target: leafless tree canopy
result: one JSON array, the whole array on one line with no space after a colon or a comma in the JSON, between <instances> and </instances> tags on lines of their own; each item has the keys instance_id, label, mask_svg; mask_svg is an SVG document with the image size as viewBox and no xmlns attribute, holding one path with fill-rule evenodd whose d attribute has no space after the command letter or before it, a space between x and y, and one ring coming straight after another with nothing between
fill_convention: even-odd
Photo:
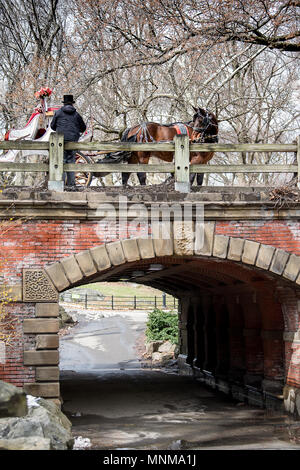
<instances>
[{"instance_id":1,"label":"leafless tree canopy","mask_svg":"<svg viewBox=\"0 0 300 470\"><path fill-rule=\"evenodd\" d=\"M82 114L94 128L96 138L103 140L118 140L124 128L144 120L167 122L190 119L193 106L201 106L217 113L220 124L220 140L230 142L291 142L299 132L299 70L298 65L300 0L294 0L37 0L0 0L0 48L1 52L0 73L0 118L2 133L13 126L22 126L36 102L33 93L44 85L53 89L52 102L60 103L63 94L73 93ZM216 154L216 162L249 163L259 158L266 162L287 159L286 155L235 155ZM221 183L230 184L235 177L216 177Z\"/></svg>"}]
</instances>

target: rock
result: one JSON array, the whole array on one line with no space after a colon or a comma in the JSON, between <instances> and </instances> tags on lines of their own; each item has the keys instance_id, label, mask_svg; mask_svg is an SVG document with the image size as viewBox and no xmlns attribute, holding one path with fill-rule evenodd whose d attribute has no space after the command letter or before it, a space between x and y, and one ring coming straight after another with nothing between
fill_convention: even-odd
<instances>
[{"instance_id":1,"label":"rock","mask_svg":"<svg viewBox=\"0 0 300 470\"><path fill-rule=\"evenodd\" d=\"M165 365L169 360L173 359L173 353L166 353L154 352L152 355L152 362L157 363L158 363L161 365Z\"/></svg>"},{"instance_id":2,"label":"rock","mask_svg":"<svg viewBox=\"0 0 300 470\"><path fill-rule=\"evenodd\" d=\"M20 418L16 417L6 418L0 418L0 439L8 439L25 438L35 436L44 437L43 431L42 424L33 420L26 416Z\"/></svg>"},{"instance_id":3,"label":"rock","mask_svg":"<svg viewBox=\"0 0 300 470\"><path fill-rule=\"evenodd\" d=\"M51 444L49 438L43 438L39 436L31 437L11 439L0 439L0 450L51 450Z\"/></svg>"},{"instance_id":4,"label":"rock","mask_svg":"<svg viewBox=\"0 0 300 470\"><path fill-rule=\"evenodd\" d=\"M153 342L146 343L146 350L145 355L151 355L155 352L157 352L159 347L165 342L163 341L151 341Z\"/></svg>"},{"instance_id":5,"label":"rock","mask_svg":"<svg viewBox=\"0 0 300 470\"><path fill-rule=\"evenodd\" d=\"M172 358L173 360L173 353L162 353L161 362L162 365L166 365Z\"/></svg>"},{"instance_id":6,"label":"rock","mask_svg":"<svg viewBox=\"0 0 300 470\"><path fill-rule=\"evenodd\" d=\"M174 354L177 346L176 344L172 344L170 341L166 341L158 347L158 352L165 353L170 353Z\"/></svg>"},{"instance_id":7,"label":"rock","mask_svg":"<svg viewBox=\"0 0 300 470\"><path fill-rule=\"evenodd\" d=\"M55 403L42 399L40 399L41 406L33 408L29 411L30 418L36 422L41 422L44 436L50 438L52 448L57 450L62 449L72 449L74 442L71 432L71 427L72 425L68 418L62 413L60 409Z\"/></svg>"},{"instance_id":8,"label":"rock","mask_svg":"<svg viewBox=\"0 0 300 470\"><path fill-rule=\"evenodd\" d=\"M16 416L24 416L27 414L28 410L27 406L26 395L23 390L5 382L0 381L0 418Z\"/></svg>"},{"instance_id":9,"label":"rock","mask_svg":"<svg viewBox=\"0 0 300 470\"><path fill-rule=\"evenodd\" d=\"M76 323L70 314L65 311L64 306L63 308L60 304L59 309L59 325L60 329L66 326L66 324L70 324L69 325Z\"/></svg>"},{"instance_id":10,"label":"rock","mask_svg":"<svg viewBox=\"0 0 300 470\"><path fill-rule=\"evenodd\" d=\"M39 438L46 438L50 440L51 449L60 450L72 449L74 442L71 432L71 423L65 415L61 411L59 407L54 403L41 398L38 398L38 406L34 406L30 407L27 415L21 418L4 418L0 419L0 439L10 440L13 439L38 437Z\"/></svg>"},{"instance_id":11,"label":"rock","mask_svg":"<svg viewBox=\"0 0 300 470\"><path fill-rule=\"evenodd\" d=\"M152 355L152 361L155 362L160 362L162 357L162 354L158 352L154 352Z\"/></svg>"}]
</instances>

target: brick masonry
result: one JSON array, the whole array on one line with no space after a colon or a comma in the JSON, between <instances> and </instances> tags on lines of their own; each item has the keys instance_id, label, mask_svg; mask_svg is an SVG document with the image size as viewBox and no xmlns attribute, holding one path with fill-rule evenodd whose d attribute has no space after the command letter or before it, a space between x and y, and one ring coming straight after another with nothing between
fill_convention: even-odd
<instances>
[{"instance_id":1,"label":"brick masonry","mask_svg":"<svg viewBox=\"0 0 300 470\"><path fill-rule=\"evenodd\" d=\"M249 372L264 375L268 380L284 378L284 382L287 386L300 388L300 339L295 339L299 333L299 322L298 287L300 283L300 224L296 217L271 218L267 215L249 219L235 209L235 216L226 214L227 209L222 206L220 213L216 207L205 227L204 245L199 248L196 242L194 254L204 260L217 258L218 271L240 277L246 282L248 273L243 266L261 273L267 271L274 281L275 290L261 290L256 301L262 314L256 319L257 310L254 306L255 315L246 314L242 340L248 352L244 360ZM73 219L69 214L65 219L63 211L58 218L43 214L35 219L22 222L22 226L12 228L7 236L0 240L0 256L4 267L1 274L0 283L7 282L15 288L22 287L24 269L43 270L58 291L64 290L98 272L141 259L153 259L157 256L193 256L190 227L185 242L157 240L153 243L140 237L141 231L139 226L119 224L116 231L109 223L100 221L91 215L77 218L76 211L72 209ZM6 347L6 364L0 364L0 378L21 386L25 384L35 384L37 378L44 384L40 391L45 394L57 393L57 359L54 355L57 334L56 315L55 311L34 303L21 303L19 298L8 306L11 317L16 325L17 339ZM237 333L233 333L228 348L239 351L241 346ZM47 391L47 370L54 383ZM228 304L229 318L235 315L235 309ZM289 288L283 283L278 286L278 280L290 281ZM278 331L286 335L283 339L275 335ZM244 310L250 309L250 305L244 304ZM36 384L28 388L37 391ZM176 224L175 231L182 230ZM44 328L39 326L44 320ZM277 300L273 299L276 291Z\"/></svg>"},{"instance_id":2,"label":"brick masonry","mask_svg":"<svg viewBox=\"0 0 300 470\"><path fill-rule=\"evenodd\" d=\"M296 254L300 256L300 222L296 221L288 221L269 220L265 221L233 221L219 221L216 225L216 234L224 235L228 236L241 238L258 242Z\"/></svg>"},{"instance_id":3,"label":"brick masonry","mask_svg":"<svg viewBox=\"0 0 300 470\"><path fill-rule=\"evenodd\" d=\"M45 221L30 221L22 223L22 230L19 226L9 231L9 239L1 240L1 258L6 261L2 276L9 276L10 282L16 284L21 283L22 268L38 268L78 253L93 247L116 240L115 234L111 232L106 224L101 225L98 221L76 221L49 220ZM243 222L234 221L228 222L217 222L215 226L215 234L254 241L300 255L300 222L279 221L256 222L251 221ZM139 231L122 230L117 239L125 239L139 236ZM216 245L216 252L221 244L225 243L227 239L220 239Z\"/></svg>"}]
</instances>

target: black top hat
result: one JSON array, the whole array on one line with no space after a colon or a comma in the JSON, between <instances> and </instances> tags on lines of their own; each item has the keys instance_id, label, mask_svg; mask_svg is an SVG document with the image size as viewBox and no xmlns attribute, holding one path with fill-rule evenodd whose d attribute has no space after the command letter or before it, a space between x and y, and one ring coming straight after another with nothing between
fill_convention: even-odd
<instances>
[{"instance_id":1,"label":"black top hat","mask_svg":"<svg viewBox=\"0 0 300 470\"><path fill-rule=\"evenodd\" d=\"M63 98L63 103L75 103L74 98L73 100L73 95L64 95Z\"/></svg>"}]
</instances>

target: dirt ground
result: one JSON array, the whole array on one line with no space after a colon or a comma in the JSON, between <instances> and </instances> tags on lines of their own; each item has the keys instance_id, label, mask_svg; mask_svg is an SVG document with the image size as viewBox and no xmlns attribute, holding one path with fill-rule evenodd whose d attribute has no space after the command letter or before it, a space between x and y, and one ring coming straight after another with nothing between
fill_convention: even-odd
<instances>
[{"instance_id":1,"label":"dirt ground","mask_svg":"<svg viewBox=\"0 0 300 470\"><path fill-rule=\"evenodd\" d=\"M74 439L83 438L88 440L90 449L104 450L125 449L160 450L230 450L300 450L300 423L282 412L269 411L239 403L222 394L208 388L192 377L179 376L176 369L143 368L141 360L144 349L144 332L147 315L138 311L118 312L80 311L77 315L77 324L61 337L60 343L61 391L63 399L63 411L72 422Z\"/></svg>"}]
</instances>

